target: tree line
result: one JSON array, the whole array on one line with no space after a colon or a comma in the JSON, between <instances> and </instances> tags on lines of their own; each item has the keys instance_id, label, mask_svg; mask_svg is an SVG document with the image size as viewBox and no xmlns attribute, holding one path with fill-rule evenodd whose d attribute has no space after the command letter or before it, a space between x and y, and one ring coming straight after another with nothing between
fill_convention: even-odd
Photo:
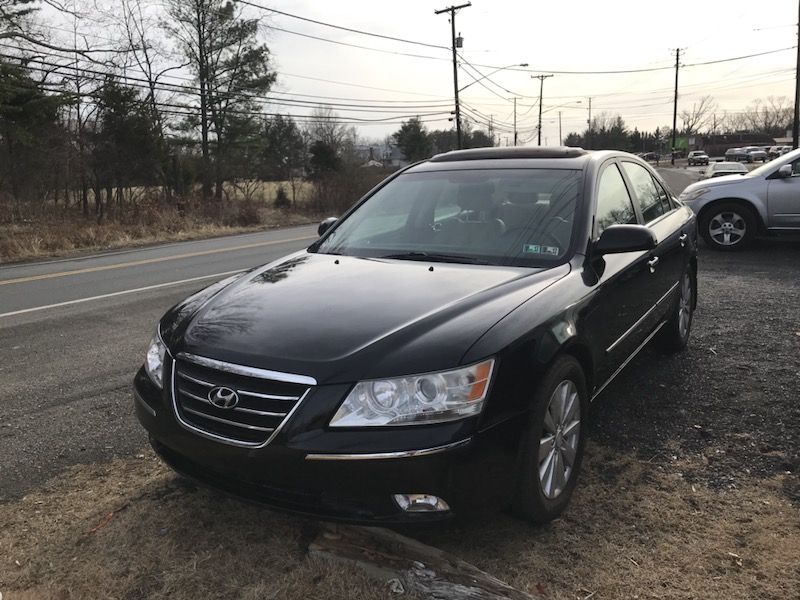
<instances>
[{"instance_id":1,"label":"tree line","mask_svg":"<svg viewBox=\"0 0 800 600\"><path fill-rule=\"evenodd\" d=\"M753 136L768 139L783 137L792 126L793 114L793 105L787 97L769 97L764 100L758 98L742 111L730 112L721 110L712 96L704 96L679 113L679 125L676 129L676 137L682 138L683 147L690 146L702 148L706 145L724 145L728 139L731 145L744 136ZM630 129L620 115L601 113L581 132L570 132L563 141L568 146L578 146L588 149L611 149L635 152L647 152L670 153L672 134L671 126L661 126L652 131L641 131L637 128ZM689 143L689 139L694 139L694 143Z\"/></svg>"},{"instance_id":2,"label":"tree line","mask_svg":"<svg viewBox=\"0 0 800 600\"><path fill-rule=\"evenodd\" d=\"M422 152L455 148L455 134L448 131L427 132L418 118L404 122L397 136L369 141L359 139L356 129L329 106L318 105L307 115L294 117L276 109L274 58L259 34L262 22L242 12L242 5L226 0L166 0L158 4L142 0L118 0L111 10L97 17L105 24L104 37L62 46L51 39L37 20L36 0L0 0L0 203L11 208L6 217L19 219L39 214L53 206L79 207L83 214L103 219L147 200L177 203L190 196L210 205L224 201L231 193L247 197L253 181L286 181L290 192L281 191L278 200L289 206L296 201L302 180L314 182L318 210L326 210L325 201L338 194L338 204L353 200L382 173L370 178L359 168L371 158L372 166L381 163L387 144L398 145L413 160L421 156L402 132L417 124L425 139L436 140ZM479 132L473 132L473 143L486 143ZM364 146L376 146L375 156L364 154ZM49 5L70 13L55 1ZM73 14L76 25L83 15ZM334 189L337 180L345 189Z\"/></svg>"}]
</instances>

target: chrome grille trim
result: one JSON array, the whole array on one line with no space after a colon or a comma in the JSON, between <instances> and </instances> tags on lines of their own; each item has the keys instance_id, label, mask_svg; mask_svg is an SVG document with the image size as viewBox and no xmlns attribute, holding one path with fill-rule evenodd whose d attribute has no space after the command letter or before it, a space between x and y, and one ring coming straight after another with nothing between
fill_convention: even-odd
<instances>
[{"instance_id":1,"label":"chrome grille trim","mask_svg":"<svg viewBox=\"0 0 800 600\"><path fill-rule=\"evenodd\" d=\"M279 417L284 417L288 413L279 412L275 412L263 411L249 408L241 407L237 406L232 410L260 416Z\"/></svg>"},{"instance_id":2,"label":"chrome grille trim","mask_svg":"<svg viewBox=\"0 0 800 600\"><path fill-rule=\"evenodd\" d=\"M313 378L308 376L274 371L247 366L235 364L199 356L189 353L178 353L177 358L205 367L229 373L262 379L266 379L280 382L297 384L311 386L315 386L318 382Z\"/></svg>"},{"instance_id":3,"label":"chrome grille trim","mask_svg":"<svg viewBox=\"0 0 800 600\"><path fill-rule=\"evenodd\" d=\"M245 448L256 449L262 448L270 444L281 431L313 388L309 386L301 396L272 396L264 394L256 397L274 400L286 400L297 398L291 409L286 413L263 411L241 407L234 407L233 411L239 411L260 416L282 418L280 422L274 429L249 425L224 419L193 410L183 405L179 407L177 377L183 378L183 374L178 372L177 359L173 358L171 364L170 388L173 412L178 423L184 428L203 437L226 444ZM269 437L264 441L250 441L232 438L203 428L188 421L182 417L181 411L197 415L201 418L207 418L227 425L270 433ZM179 394L184 394L189 398L211 404L209 400L181 389ZM208 364L202 364L196 360L187 359L185 354L177 354L178 357L191 363L212 369L216 368ZM224 372L244 375L250 377L257 377L249 371L250 367L245 367L246 373L235 373L231 370L224 370ZM296 381L287 381L286 379L268 378L272 381L283 383L299 383ZM274 372L263 370L259 370L262 374ZM242 395L242 390L236 392ZM215 363L219 361L210 361Z\"/></svg>"},{"instance_id":4,"label":"chrome grille trim","mask_svg":"<svg viewBox=\"0 0 800 600\"><path fill-rule=\"evenodd\" d=\"M210 388L215 387L214 384L204 381L188 375L184 373L178 373L178 376L184 379L200 385L206 387Z\"/></svg>"},{"instance_id":5,"label":"chrome grille trim","mask_svg":"<svg viewBox=\"0 0 800 600\"><path fill-rule=\"evenodd\" d=\"M266 399L276 400L295 401L299 400L300 396L289 396L275 395L263 394L254 392L246 391L239 391L238 393L241 395L257 398Z\"/></svg>"},{"instance_id":6,"label":"chrome grille trim","mask_svg":"<svg viewBox=\"0 0 800 600\"><path fill-rule=\"evenodd\" d=\"M273 417L281 417L286 416L287 413L283 412L276 412L264 411L248 408L236 406L229 410L262 416ZM211 405L211 403L209 399L194 394L185 390L181 390L180 393L194 400ZM182 376L179 372L177 376ZM243 394L243 392L238 392L239 394Z\"/></svg>"},{"instance_id":7,"label":"chrome grille trim","mask_svg":"<svg viewBox=\"0 0 800 600\"><path fill-rule=\"evenodd\" d=\"M188 412L197 416L219 422L228 425L247 429L257 431L270 432L274 431L274 428L268 428L245 424L236 422L210 415L204 413L184 406L181 410Z\"/></svg>"}]
</instances>

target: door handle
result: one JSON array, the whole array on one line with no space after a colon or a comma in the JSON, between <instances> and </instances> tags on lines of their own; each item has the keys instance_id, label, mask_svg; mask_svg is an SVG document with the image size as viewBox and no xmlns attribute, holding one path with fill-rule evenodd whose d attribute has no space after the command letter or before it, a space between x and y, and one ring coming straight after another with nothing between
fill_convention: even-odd
<instances>
[{"instance_id":1,"label":"door handle","mask_svg":"<svg viewBox=\"0 0 800 600\"><path fill-rule=\"evenodd\" d=\"M655 256L650 260L648 261L648 265L651 273L655 273L656 267L659 262L659 257Z\"/></svg>"},{"instance_id":2,"label":"door handle","mask_svg":"<svg viewBox=\"0 0 800 600\"><path fill-rule=\"evenodd\" d=\"M679 239L681 247L685 247L686 243L686 241L688 238L688 234L684 233L681 235L680 235Z\"/></svg>"}]
</instances>

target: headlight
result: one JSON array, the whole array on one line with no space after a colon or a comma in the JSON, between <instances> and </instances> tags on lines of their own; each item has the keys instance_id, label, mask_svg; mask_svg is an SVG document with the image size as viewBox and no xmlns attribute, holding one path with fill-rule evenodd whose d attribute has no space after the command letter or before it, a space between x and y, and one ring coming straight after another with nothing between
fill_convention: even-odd
<instances>
[{"instance_id":1,"label":"headlight","mask_svg":"<svg viewBox=\"0 0 800 600\"><path fill-rule=\"evenodd\" d=\"M380 380L363 381L356 384L330 422L332 427L353 427L437 423L455 420L480 413L488 390L495 360L491 359L474 365L455 370Z\"/></svg>"},{"instance_id":2,"label":"headlight","mask_svg":"<svg viewBox=\"0 0 800 600\"><path fill-rule=\"evenodd\" d=\"M156 332L151 340L147 351L145 363L145 370L155 385L163 389L163 369L164 359L166 352L166 347L161 338L157 327Z\"/></svg>"},{"instance_id":3,"label":"headlight","mask_svg":"<svg viewBox=\"0 0 800 600\"><path fill-rule=\"evenodd\" d=\"M679 196L679 200L685 203L691 202L695 200L701 196L709 191L709 188L701 188L688 192L684 192Z\"/></svg>"}]
</instances>

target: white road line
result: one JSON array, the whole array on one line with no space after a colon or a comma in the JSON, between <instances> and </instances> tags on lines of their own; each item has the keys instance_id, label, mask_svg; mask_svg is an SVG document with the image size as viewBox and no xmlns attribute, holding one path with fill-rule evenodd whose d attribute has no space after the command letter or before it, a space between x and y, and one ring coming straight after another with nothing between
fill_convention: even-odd
<instances>
[{"instance_id":1,"label":"white road line","mask_svg":"<svg viewBox=\"0 0 800 600\"><path fill-rule=\"evenodd\" d=\"M109 298L124 295L157 289L167 287L213 278L220 278L242 272L242 269L235 270L218 273L159 284L105 294L63 302L3 313L0 313L0 318L9 317L49 309Z\"/></svg>"}]
</instances>

